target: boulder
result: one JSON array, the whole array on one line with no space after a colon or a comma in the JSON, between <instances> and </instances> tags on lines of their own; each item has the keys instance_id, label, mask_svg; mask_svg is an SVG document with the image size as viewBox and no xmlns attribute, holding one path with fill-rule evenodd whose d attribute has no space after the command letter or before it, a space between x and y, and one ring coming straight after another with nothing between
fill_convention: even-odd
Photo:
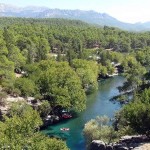
<instances>
[{"instance_id":1,"label":"boulder","mask_svg":"<svg viewBox=\"0 0 150 150\"><path fill-rule=\"evenodd\" d=\"M106 148L106 150L113 150L113 146L111 145L107 145Z\"/></svg>"},{"instance_id":2,"label":"boulder","mask_svg":"<svg viewBox=\"0 0 150 150\"><path fill-rule=\"evenodd\" d=\"M106 150L106 146L104 142L100 140L93 140L91 144L90 145L90 150Z\"/></svg>"},{"instance_id":3,"label":"boulder","mask_svg":"<svg viewBox=\"0 0 150 150\"><path fill-rule=\"evenodd\" d=\"M114 150L129 150L129 148L126 148L128 147L121 145L123 144L115 144L113 147Z\"/></svg>"}]
</instances>

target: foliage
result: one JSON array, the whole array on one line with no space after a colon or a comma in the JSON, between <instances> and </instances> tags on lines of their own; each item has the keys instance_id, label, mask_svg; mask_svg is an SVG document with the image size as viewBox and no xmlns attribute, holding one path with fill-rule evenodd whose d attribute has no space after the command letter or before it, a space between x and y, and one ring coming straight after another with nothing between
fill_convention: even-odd
<instances>
[{"instance_id":1,"label":"foliage","mask_svg":"<svg viewBox=\"0 0 150 150\"><path fill-rule=\"evenodd\" d=\"M143 82L143 78L145 73L146 73L146 71L145 67L144 67L132 56L126 56L123 62L124 72L125 77L126 75L127 80L124 84L123 86L119 87L119 90L122 91L133 91L140 87L141 86Z\"/></svg>"},{"instance_id":2,"label":"foliage","mask_svg":"<svg viewBox=\"0 0 150 150\"><path fill-rule=\"evenodd\" d=\"M87 24L80 21L67 20L63 19L34 19L12 18L0 18L0 25L6 28L1 28L0 33L0 53L2 54L0 60L0 64L1 68L5 68L2 66L11 66L9 70L7 68L7 71L2 69L0 72L0 76L5 74L1 72L6 72L5 77L7 73L11 77L6 77L8 82L13 82L9 79L14 75L11 72L14 68L23 69L25 64L31 64L43 60L48 59L49 53L52 52L59 55L58 56L57 60L62 61L67 60L71 66L72 65L72 61L77 58L84 59L89 59L89 56L93 54L100 57L99 63L103 66L99 73L106 74L106 69L109 74L114 73L114 67L110 64L111 62L120 63L124 60L124 56L129 53L133 52L133 56L143 65L149 65L149 49L150 43L149 38L150 34L149 32L137 33L133 33L109 27L100 28L93 26Z\"/></svg>"},{"instance_id":3,"label":"foliage","mask_svg":"<svg viewBox=\"0 0 150 150\"><path fill-rule=\"evenodd\" d=\"M120 116L125 119L122 122L121 118L119 122L120 126L124 127L125 126L129 126L135 134L136 133L141 134L145 134L149 136L150 136L150 128L149 124L150 120L150 89L146 89L139 95L134 96L134 97L133 101L129 104L123 107L122 111L120 112Z\"/></svg>"},{"instance_id":4,"label":"foliage","mask_svg":"<svg viewBox=\"0 0 150 150\"><path fill-rule=\"evenodd\" d=\"M37 88L32 80L25 78L18 78L17 80L16 78L15 84L15 88L19 89L21 91L21 95L26 97L29 96L34 96L36 94L37 90Z\"/></svg>"},{"instance_id":5,"label":"foliage","mask_svg":"<svg viewBox=\"0 0 150 150\"><path fill-rule=\"evenodd\" d=\"M52 109L49 102L45 100L42 100L42 104L38 106L38 111L40 115L42 118L45 117L50 113Z\"/></svg>"},{"instance_id":6,"label":"foliage","mask_svg":"<svg viewBox=\"0 0 150 150\"><path fill-rule=\"evenodd\" d=\"M7 97L7 93L0 91L0 106L5 106L6 102L5 100Z\"/></svg>"},{"instance_id":7,"label":"foliage","mask_svg":"<svg viewBox=\"0 0 150 150\"><path fill-rule=\"evenodd\" d=\"M13 62L14 62L15 69L18 69L25 65L26 58L22 55L23 54L19 52L21 51L15 46L11 46L11 50L10 48L8 55L8 59Z\"/></svg>"},{"instance_id":8,"label":"foliage","mask_svg":"<svg viewBox=\"0 0 150 150\"><path fill-rule=\"evenodd\" d=\"M42 62L38 64L42 71L41 72L39 75L38 83L40 88L40 93L46 97L44 98L48 98L51 104L51 105L55 106L60 105L64 107L74 109L78 111L85 109L85 101L86 97L83 88L82 90L81 82L75 71L73 71L71 67L65 62L60 62L60 63L53 61L42 61Z\"/></svg>"},{"instance_id":9,"label":"foliage","mask_svg":"<svg viewBox=\"0 0 150 150\"><path fill-rule=\"evenodd\" d=\"M38 127L42 124L40 117L36 111L31 108L31 107L24 104L20 104L20 105L14 105L10 113L11 117L10 118L5 116L5 120L4 122L0 122L0 137L1 135L0 144L0 148L3 149L21 150L22 149L34 149L39 150L43 149L47 150L52 149L60 150L58 149L66 150L68 149L63 141L58 140L49 138L36 131Z\"/></svg>"},{"instance_id":10,"label":"foliage","mask_svg":"<svg viewBox=\"0 0 150 150\"><path fill-rule=\"evenodd\" d=\"M45 117L52 108L59 105L68 109L73 109L77 111L81 111L85 109L86 105L86 97L85 92L91 92L98 87L97 82L98 74L105 76L114 73L115 69L115 64L119 63L123 69L126 80L123 85L124 86L119 87L119 91L124 93L138 91L142 90L142 87L149 86L149 73L147 73L147 81L145 86L145 75L146 71L145 66L149 71L150 63L150 32L133 33L106 26L102 28L86 24L80 21L57 19L7 18L1 17L0 22L0 85L7 94L26 96L37 96L46 100L38 107L41 117ZM53 149L59 150L57 149L67 150L66 146L63 141L58 141L44 136L39 133L35 132L35 128L41 125L41 121L37 113L30 108L21 104L11 109L10 116L13 118L5 117L5 122L0 122L0 143L1 147L6 148L10 145L10 149ZM139 95L134 97L132 102L128 105L124 106L122 111L118 116L118 124L117 126L119 135L130 133L150 134L149 128L150 116L150 106L149 102L150 98L149 90L146 90ZM97 117L97 118L90 121L85 125L84 134L88 144L93 139L101 139L109 143L111 140L117 138L116 133L112 127L107 124L102 118ZM20 70L20 73L24 72L23 77L15 79L14 70ZM5 93L1 93L1 105L5 105L4 101ZM49 57L53 52L56 56L56 61ZM126 100L126 96L121 96L120 101Z\"/></svg>"},{"instance_id":11,"label":"foliage","mask_svg":"<svg viewBox=\"0 0 150 150\"><path fill-rule=\"evenodd\" d=\"M85 89L90 91L91 89L91 91L95 89L97 89L98 85L97 85L98 69L98 65L95 63L97 62L84 60L78 59L74 59L73 62L72 66L75 70L80 78L81 79L83 88L85 88Z\"/></svg>"},{"instance_id":12,"label":"foliage","mask_svg":"<svg viewBox=\"0 0 150 150\"><path fill-rule=\"evenodd\" d=\"M107 67L103 66L100 62L99 67L99 74L105 77L106 76L108 72Z\"/></svg>"},{"instance_id":13,"label":"foliage","mask_svg":"<svg viewBox=\"0 0 150 150\"><path fill-rule=\"evenodd\" d=\"M97 116L96 119L93 119L86 123L83 131L86 141L87 147L89 147L89 145L92 141L93 140L101 140L108 143L108 144L113 141L117 138L117 134L114 130L113 127L112 127L108 125L109 121L109 118L105 116Z\"/></svg>"}]
</instances>

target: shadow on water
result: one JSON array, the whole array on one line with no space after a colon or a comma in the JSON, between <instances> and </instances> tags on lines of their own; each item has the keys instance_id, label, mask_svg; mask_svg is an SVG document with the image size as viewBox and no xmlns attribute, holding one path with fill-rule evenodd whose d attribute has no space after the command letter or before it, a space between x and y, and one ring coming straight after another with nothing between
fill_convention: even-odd
<instances>
[{"instance_id":1,"label":"shadow on water","mask_svg":"<svg viewBox=\"0 0 150 150\"><path fill-rule=\"evenodd\" d=\"M86 122L95 117L101 115L106 115L110 117L113 117L114 113L118 110L120 109L120 105L117 103L113 104L110 100L112 97L118 95L119 93L117 89L117 87L122 85L125 80L124 78L120 76L116 76L116 77L105 80L100 81L99 84L99 89L87 97L87 108L84 112L80 113L78 117L53 125L49 126L46 130L43 131L44 133L50 136L54 136L59 137L66 140L68 147L72 150L85 150L85 141L83 136L82 131ZM71 130L67 131L61 131L60 128L68 128Z\"/></svg>"}]
</instances>

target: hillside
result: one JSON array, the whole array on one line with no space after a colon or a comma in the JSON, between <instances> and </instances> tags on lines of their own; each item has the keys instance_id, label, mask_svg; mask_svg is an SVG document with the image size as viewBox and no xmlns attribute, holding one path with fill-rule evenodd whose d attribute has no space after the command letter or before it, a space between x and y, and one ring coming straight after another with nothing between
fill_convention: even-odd
<instances>
[{"instance_id":1,"label":"hillside","mask_svg":"<svg viewBox=\"0 0 150 150\"><path fill-rule=\"evenodd\" d=\"M149 30L150 28L150 24L149 22L143 23L137 23L133 24L127 23L122 22L111 16L105 13L100 13L90 10L92 11L74 10L68 10L54 9L50 9L47 7L39 7L31 6L22 8L10 5L2 4L0 4L0 16L3 17L14 17L33 18L60 18L71 19L80 20L85 22L102 26L106 25L107 26L117 27L121 29L127 30L138 31Z\"/></svg>"}]
</instances>

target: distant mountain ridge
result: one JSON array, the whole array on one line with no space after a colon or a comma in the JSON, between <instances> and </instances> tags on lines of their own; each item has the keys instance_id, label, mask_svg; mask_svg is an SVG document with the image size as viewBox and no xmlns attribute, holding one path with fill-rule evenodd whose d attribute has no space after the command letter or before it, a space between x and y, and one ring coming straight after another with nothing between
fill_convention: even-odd
<instances>
[{"instance_id":1,"label":"distant mountain ridge","mask_svg":"<svg viewBox=\"0 0 150 150\"><path fill-rule=\"evenodd\" d=\"M95 24L102 26L106 25L107 26L117 27L121 29L127 30L142 31L146 30L150 30L150 22L142 23L134 23L136 24L126 23L122 22L111 16L105 13L100 13L90 10L92 11L74 10L68 10L54 9L50 9L47 7L38 7L34 6L22 7L23 8L10 5L0 3L0 17L15 17L34 18L59 18L74 19L83 21L88 23Z\"/></svg>"},{"instance_id":2,"label":"distant mountain ridge","mask_svg":"<svg viewBox=\"0 0 150 150\"><path fill-rule=\"evenodd\" d=\"M4 4L0 4L0 17L22 17L29 18L33 18L38 17L36 16L40 14L38 13L41 13L48 9L49 8L43 7L37 7L33 6L23 7L25 8L18 7L11 5Z\"/></svg>"}]
</instances>

